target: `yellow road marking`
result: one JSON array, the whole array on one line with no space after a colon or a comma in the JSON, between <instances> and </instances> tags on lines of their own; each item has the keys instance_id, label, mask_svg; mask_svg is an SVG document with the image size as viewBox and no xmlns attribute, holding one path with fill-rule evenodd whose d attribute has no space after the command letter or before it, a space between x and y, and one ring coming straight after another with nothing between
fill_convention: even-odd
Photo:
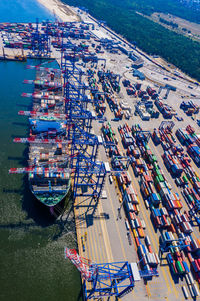
<instances>
[{"instance_id":1,"label":"yellow road marking","mask_svg":"<svg viewBox=\"0 0 200 301\"><path fill-rule=\"evenodd\" d=\"M97 239L96 235L97 236L95 232L94 234L94 230L97 230L93 228L95 228L95 226L92 226L90 230L92 240L92 244L94 247L94 251L95 257L94 261L97 263L101 262L100 261L98 249L97 244Z\"/></svg>"},{"instance_id":2,"label":"yellow road marking","mask_svg":"<svg viewBox=\"0 0 200 301\"><path fill-rule=\"evenodd\" d=\"M91 255L90 255L92 251L93 256L92 254L93 258L94 258L94 252L93 247L92 245L92 250L90 250L88 247L87 249L85 244L85 248L86 256L83 257L90 259L91 261ZM93 288L91 286L91 283L87 282L86 281L87 288L89 289ZM82 207L80 207L79 210L82 215L84 212L84 208ZM90 241L90 234L87 238L88 240L88 237ZM84 219L85 226L86 228L86 222ZM81 230L81 235L82 233L82 232ZM84 229L80 229L82 230Z\"/></svg>"},{"instance_id":3,"label":"yellow road marking","mask_svg":"<svg viewBox=\"0 0 200 301\"><path fill-rule=\"evenodd\" d=\"M110 202L112 209L113 214L116 227L118 234L118 235L120 242L121 247L124 259L125 259L126 262L127 260L127 259L124 247L122 241L121 235L119 230L118 225L116 221L116 216L114 210L114 208L112 200L109 189L107 186L108 186L106 182L106 185L104 186L106 186L110 201ZM131 292L134 296L134 290L133 290Z\"/></svg>"},{"instance_id":4,"label":"yellow road marking","mask_svg":"<svg viewBox=\"0 0 200 301\"><path fill-rule=\"evenodd\" d=\"M126 255L124 247L122 241L118 226L117 221L116 223L116 218L117 218L114 211L114 208L112 200L110 193L110 192L107 186L109 185L106 184L107 189L110 201L110 202L112 209L113 214L115 223L119 238L122 251L124 257L126 260Z\"/></svg>"},{"instance_id":5,"label":"yellow road marking","mask_svg":"<svg viewBox=\"0 0 200 301\"><path fill-rule=\"evenodd\" d=\"M158 248L155 243L155 239L156 240L158 245L159 245L159 240L156 234L154 237L152 233L154 233L153 225L150 222L149 224L149 219L147 219L146 214L144 212L143 204L140 197L140 202L141 206L140 206L142 213L142 215L145 220L146 225L148 225L149 230L150 228L149 234L151 238L155 251L158 253ZM171 291L171 289L164 269L161 265L160 267L163 274L164 278L165 279L169 294ZM170 279L172 283L172 285L175 291L176 296L178 297L174 284L172 279ZM138 181L137 183L137 179L135 179L135 182L140 196ZM132 169L131 172L131 173L134 177ZM168 273L170 276L171 278L171 275L172 274Z\"/></svg>"},{"instance_id":6,"label":"yellow road marking","mask_svg":"<svg viewBox=\"0 0 200 301\"><path fill-rule=\"evenodd\" d=\"M182 203L184 203L185 208L188 208L188 206L184 197L181 195L181 199ZM155 150L157 156L158 156L160 155L156 148L155 147L152 141L151 144L152 145L154 150ZM174 184L174 187L172 188L176 188L175 189L179 196L180 196L180 192L176 186L175 182ZM192 236L193 235L196 240L197 240L197 238L193 230ZM164 168L166 169L167 173L168 171L163 161Z\"/></svg>"},{"instance_id":7,"label":"yellow road marking","mask_svg":"<svg viewBox=\"0 0 200 301\"><path fill-rule=\"evenodd\" d=\"M158 249L155 243L155 239L157 239L156 240L159 246L159 240L156 234L154 239L153 235L152 237L152 233L154 233L153 227L151 223L149 225L149 220L147 220L146 215L144 212L144 205L142 201L141 203L142 197L140 191L139 185L137 180L135 177L132 169L130 169L130 171L134 180L134 184L137 186L138 194L140 197L140 202L141 206L140 206L142 213L143 217L145 220L146 225L148 225L148 228L152 230L148 232L152 240L153 245L155 250L158 252ZM164 267L160 266L162 272L165 279L169 294L171 291L171 290L168 279L165 272ZM167 270L170 280L171 284L172 282L173 289L175 293L176 297L178 297L177 291L176 289L170 273L168 268ZM121 143L121 139L119 139L120 146L122 146Z\"/></svg>"},{"instance_id":8,"label":"yellow road marking","mask_svg":"<svg viewBox=\"0 0 200 301\"><path fill-rule=\"evenodd\" d=\"M100 221L102 228L103 231L102 231L104 238L105 245L108 259L108 262L112 262L113 261L113 257L112 253L111 248L109 237L107 230L107 228L103 220L100 220ZM100 201L99 203L99 207L102 212L103 212L102 205Z\"/></svg>"},{"instance_id":9,"label":"yellow road marking","mask_svg":"<svg viewBox=\"0 0 200 301\"><path fill-rule=\"evenodd\" d=\"M107 256L105 242L103 238L103 230L101 225L101 221L99 221L98 224L100 229L100 233L98 233L98 235L100 242L100 251L102 251L102 256L104 260L101 261L104 262L108 262L108 258ZM100 204L98 204L98 212L100 215L100 209L99 211ZM104 244L104 248L101 249L101 245L102 247Z\"/></svg>"},{"instance_id":10,"label":"yellow road marking","mask_svg":"<svg viewBox=\"0 0 200 301\"><path fill-rule=\"evenodd\" d=\"M105 244L103 240L102 242L102 235L99 235L103 233L102 230L99 220L98 219L95 223L96 227L95 225L94 229L96 233L95 234L94 240L96 240L98 248L99 258L98 262L101 263L106 261L102 260L104 259L103 252L101 251L105 249ZM96 212L99 214L99 204L98 204Z\"/></svg>"}]
</instances>

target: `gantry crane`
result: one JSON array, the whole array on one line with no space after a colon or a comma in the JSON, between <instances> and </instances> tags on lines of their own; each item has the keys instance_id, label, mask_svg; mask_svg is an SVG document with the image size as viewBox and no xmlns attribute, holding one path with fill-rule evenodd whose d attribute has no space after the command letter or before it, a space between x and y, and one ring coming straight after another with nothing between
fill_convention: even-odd
<instances>
[{"instance_id":1,"label":"gantry crane","mask_svg":"<svg viewBox=\"0 0 200 301\"><path fill-rule=\"evenodd\" d=\"M159 275L157 269L153 269L150 271L139 271L137 263L128 263L128 261L117 262L107 263L95 263L87 259L80 256L75 249L65 248L65 258L68 258L76 267L80 271L83 282L83 296L85 301L92 299L96 299L100 300L106 297L107 301L112 295L116 298L122 297L132 291L135 285L135 281Z\"/></svg>"}]
</instances>

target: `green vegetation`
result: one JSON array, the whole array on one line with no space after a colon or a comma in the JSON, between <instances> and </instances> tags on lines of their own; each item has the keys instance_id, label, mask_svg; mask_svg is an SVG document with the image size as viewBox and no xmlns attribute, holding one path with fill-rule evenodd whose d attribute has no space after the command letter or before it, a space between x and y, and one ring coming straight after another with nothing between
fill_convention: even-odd
<instances>
[{"instance_id":1,"label":"green vegetation","mask_svg":"<svg viewBox=\"0 0 200 301\"><path fill-rule=\"evenodd\" d=\"M124 0L123 2L127 3L135 9L145 14L150 15L154 12L158 12L167 13L174 15L192 22L199 23L200 23L200 12L189 7L184 6L181 2L180 0ZM121 0L116 0L117 3Z\"/></svg>"},{"instance_id":2,"label":"green vegetation","mask_svg":"<svg viewBox=\"0 0 200 301\"><path fill-rule=\"evenodd\" d=\"M167 25L172 27L173 28L178 28L178 24L171 21L169 21L165 19L160 17L159 20L160 22Z\"/></svg>"},{"instance_id":3,"label":"green vegetation","mask_svg":"<svg viewBox=\"0 0 200 301\"><path fill-rule=\"evenodd\" d=\"M133 6L135 2L133 0L133 4L129 4L128 0L121 1L119 0L84 0L84 5L82 0L62 0L67 4L75 6L83 6L89 9L89 11L95 18L106 21L108 26L110 27L118 33L124 36L128 41L136 43L137 46L149 54L157 54L173 64L191 76L200 81L200 43L194 41L186 37L173 32L150 20L136 13ZM147 5L150 1L152 2L161 3L164 0L141 0L140 5L145 2ZM173 0L175 4L176 0Z\"/></svg>"}]
</instances>

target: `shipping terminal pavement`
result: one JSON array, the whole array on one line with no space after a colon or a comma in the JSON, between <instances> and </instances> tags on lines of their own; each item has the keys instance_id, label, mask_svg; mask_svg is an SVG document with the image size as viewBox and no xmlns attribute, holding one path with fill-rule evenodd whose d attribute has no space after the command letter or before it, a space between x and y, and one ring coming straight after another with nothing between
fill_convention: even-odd
<instances>
[{"instance_id":1,"label":"shipping terminal pavement","mask_svg":"<svg viewBox=\"0 0 200 301\"><path fill-rule=\"evenodd\" d=\"M103 189L105 192L99 200L92 199L88 197L80 196L75 199L74 208L78 250L81 257L89 259L95 263L108 263L126 261L130 263L139 261L137 253L137 249L132 231L127 231L125 222L126 218L124 210L121 202L122 197L118 187L117 181L114 172L112 182L107 175ZM121 76L122 79L126 79L132 82L138 81L145 88L150 85L157 89L159 84L165 85L165 77L168 76L170 83L176 87L176 92L170 91L167 101L184 120L178 122L173 116L174 127L173 135L178 128L185 128L189 123L199 133L199 128L195 120L185 114L180 108L180 104L183 98L189 99L191 96L191 91L188 85L193 85L194 101L197 105L200 101L200 88L189 82L186 75L184 79L177 78L173 80L172 69L168 72L163 70L156 65L149 61L147 55L142 56L144 63L142 70L146 77L143 81L134 79L131 71L132 61L123 53L111 53L104 51L100 56L106 59L106 68ZM154 277L149 281L140 280L136 282L133 291L119 299L129 301L136 299L141 301L149 300L168 301L179 300L186 300L181 287L186 284L185 277L174 277L170 270L165 253L160 260L158 267L159 277ZM159 239L160 233L153 223L150 215L150 211L146 207L141 192L138 179L135 175L130 165L128 171L131 178L131 182L137 194L139 202L139 216L145 223L145 233L150 239L153 252L159 254ZM152 133L154 128L158 128L163 120L161 113L159 118L146 121L141 120L139 116L132 115L131 119L115 121L113 113L106 101L106 109L105 116L115 133L115 137L118 142L118 148L125 156L126 150L122 144L120 135L117 126L122 125L126 122L130 127L134 124L140 124L143 129ZM183 210L189 210L185 200L182 196L181 191L175 184L162 159L163 150L160 145L156 146L150 137L149 146L152 152L156 155L159 165L163 171L174 192L180 195L183 206ZM112 32L105 27L101 27L96 20L84 12L81 12L81 18L87 23L93 23L96 29L95 34L101 35L106 35L118 41L117 35L112 36ZM113 96L119 101L125 100L134 112L138 97L127 95L125 87L121 84L121 89L120 93L113 92ZM97 160L110 163L110 159L104 146L100 144L98 152ZM97 135L102 135L101 127L103 125L94 119L93 124L93 132ZM59 50L53 48L51 55L60 64L61 55ZM199 228L193 227L193 237L199 239ZM91 44L98 44L96 36L87 41L91 49ZM81 69L85 71L89 68L93 68L92 64L81 65ZM199 169L191 159L191 164L196 173L199 173ZM6 50L11 55L14 50ZM87 288L90 289L90 282L87 282ZM78 45L80 40L72 41ZM93 111L94 107L90 104L90 110ZM123 47L130 50L128 44ZM0 47L4 43L0 39ZM115 297L111 297L110 300L115 300ZM163 91L159 96L164 96ZM189 300L194 298L188 297ZM129 232L130 236L126 234Z\"/></svg>"}]
</instances>

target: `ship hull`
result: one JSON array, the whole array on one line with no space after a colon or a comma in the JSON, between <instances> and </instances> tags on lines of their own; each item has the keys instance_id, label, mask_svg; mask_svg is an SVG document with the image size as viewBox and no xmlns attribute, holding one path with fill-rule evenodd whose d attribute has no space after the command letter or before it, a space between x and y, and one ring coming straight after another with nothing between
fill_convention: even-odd
<instances>
[{"instance_id":1,"label":"ship hull","mask_svg":"<svg viewBox=\"0 0 200 301\"><path fill-rule=\"evenodd\" d=\"M70 180L68 180L67 188L61 192L55 190L43 192L36 192L33 188L31 184L30 185L30 189L35 198L41 203L45 206L51 208L56 206L60 204L68 194L70 190ZM39 186L38 187L39 189Z\"/></svg>"},{"instance_id":2,"label":"ship hull","mask_svg":"<svg viewBox=\"0 0 200 301\"><path fill-rule=\"evenodd\" d=\"M36 194L32 191L33 194L38 201L44 205L48 207L53 207L57 205L62 202L63 199L67 196L68 192L67 190L65 193L55 196L54 194L48 194L50 195L46 194L47 195L43 194Z\"/></svg>"}]
</instances>

